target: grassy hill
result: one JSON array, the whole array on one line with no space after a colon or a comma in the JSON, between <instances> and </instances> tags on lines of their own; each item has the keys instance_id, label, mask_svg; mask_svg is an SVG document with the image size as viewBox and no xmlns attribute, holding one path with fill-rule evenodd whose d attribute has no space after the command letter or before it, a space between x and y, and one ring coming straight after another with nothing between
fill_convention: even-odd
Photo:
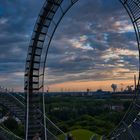
<instances>
[{"instance_id":1,"label":"grassy hill","mask_svg":"<svg viewBox=\"0 0 140 140\"><path fill-rule=\"evenodd\" d=\"M74 130L69 133L72 133L73 137L74 135L75 140L90 140L90 138L94 135L96 135L99 140L101 138L99 137L101 136L97 135L91 131L83 129L76 129L78 130ZM58 137L62 140L62 136L60 136Z\"/></svg>"}]
</instances>

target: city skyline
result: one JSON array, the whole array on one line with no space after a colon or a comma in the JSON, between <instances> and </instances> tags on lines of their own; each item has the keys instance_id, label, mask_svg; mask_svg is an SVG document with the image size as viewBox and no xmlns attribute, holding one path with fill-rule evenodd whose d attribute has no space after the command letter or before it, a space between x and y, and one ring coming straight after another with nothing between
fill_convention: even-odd
<instances>
[{"instance_id":1,"label":"city skyline","mask_svg":"<svg viewBox=\"0 0 140 140\"><path fill-rule=\"evenodd\" d=\"M85 82L87 81L81 82L83 81L72 82L68 82L57 84L51 86L51 85L47 87L45 87L45 93L46 91L53 92L63 92L61 91L70 92L74 92L83 91L83 92L87 91L88 88L90 92L91 91L95 91L99 90L108 91L113 91L112 87L110 86L113 84L117 85L117 87L116 91L120 92L121 91L128 90L127 88L128 86L132 86L132 89L134 89L135 85L134 86L134 82L133 80L133 84L131 80L130 81L126 80L120 81L122 82L121 84L119 79L118 81L111 80L107 83L109 84L106 84L106 81L89 81Z\"/></svg>"}]
</instances>

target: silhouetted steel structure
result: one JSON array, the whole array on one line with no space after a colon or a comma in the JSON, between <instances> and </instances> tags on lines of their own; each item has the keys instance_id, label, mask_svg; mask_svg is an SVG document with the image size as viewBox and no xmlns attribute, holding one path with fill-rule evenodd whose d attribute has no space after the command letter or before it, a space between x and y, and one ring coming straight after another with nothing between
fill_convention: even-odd
<instances>
[{"instance_id":1,"label":"silhouetted steel structure","mask_svg":"<svg viewBox=\"0 0 140 140\"><path fill-rule=\"evenodd\" d=\"M44 81L44 77L45 65L47 57L49 47L53 36L61 20L66 13L78 0L46 0L42 8L38 18L35 25L31 40L28 51L25 74L25 80L26 102L26 140L31 140L36 133L40 133L41 135L41 139L43 140L47 140L46 128L45 119L45 113L44 96L39 96L39 92L43 92ZM139 108L140 108L136 99L135 99L132 105L131 106L129 111L125 118L119 125L108 137L110 139L116 139L114 140L127 138L127 140L140 138L135 130L131 130L131 126L135 119L139 119L138 114L139 116ZM131 18L134 28L138 45L138 49L139 51L140 43L140 0L119 0L122 4ZM46 41L45 46L44 48L44 41ZM42 113L38 112L38 108ZM139 84L139 79L138 81L138 86Z\"/></svg>"},{"instance_id":2,"label":"silhouetted steel structure","mask_svg":"<svg viewBox=\"0 0 140 140\"><path fill-rule=\"evenodd\" d=\"M15 117L17 117L23 124L25 121L25 97L18 93L16 93L10 92L6 90L2 90L1 92L0 90L0 106L3 107ZM59 126L56 126L45 114L46 123L47 127L46 130L47 134L47 138L53 140L53 139L57 139L57 135L62 135L60 136L64 137L66 136L62 130L57 127ZM21 138L9 130L8 131L6 130L7 128L5 130L5 127L0 127L0 140L1 140L1 136L5 136L6 138L6 140L20 140L18 139L22 140L24 138ZM1 121L4 119L0 118L0 122ZM38 111L42 114L42 113L39 109Z\"/></svg>"}]
</instances>

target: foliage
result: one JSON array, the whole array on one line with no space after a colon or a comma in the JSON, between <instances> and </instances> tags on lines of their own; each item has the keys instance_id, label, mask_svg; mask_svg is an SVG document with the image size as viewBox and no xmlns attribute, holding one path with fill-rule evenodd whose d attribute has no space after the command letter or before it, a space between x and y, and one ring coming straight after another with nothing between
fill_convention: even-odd
<instances>
[{"instance_id":1,"label":"foliage","mask_svg":"<svg viewBox=\"0 0 140 140\"><path fill-rule=\"evenodd\" d=\"M100 136L96 134L91 131L83 129L78 129L74 130L67 133L71 133L74 137L76 140L88 140L93 136L97 136L97 139L99 140L100 138ZM59 136L60 140L62 136Z\"/></svg>"},{"instance_id":2,"label":"foliage","mask_svg":"<svg viewBox=\"0 0 140 140\"><path fill-rule=\"evenodd\" d=\"M17 129L18 129L18 124L16 120L11 117L10 117L5 121L4 122L4 126L13 131Z\"/></svg>"},{"instance_id":3,"label":"foliage","mask_svg":"<svg viewBox=\"0 0 140 140\"><path fill-rule=\"evenodd\" d=\"M113 99L105 99L107 100L102 99L96 100L91 97L48 97L46 100L47 116L49 116L52 121L53 121L65 132L71 131L77 129L86 129L101 135L106 134L107 134L119 123L129 106L130 102L130 101L125 100ZM120 111L120 112L114 110L110 110L112 105L123 105L124 109L124 111Z\"/></svg>"},{"instance_id":4,"label":"foliage","mask_svg":"<svg viewBox=\"0 0 140 140\"><path fill-rule=\"evenodd\" d=\"M18 136L22 137L23 139L24 135L24 128L23 124L18 124L16 120L14 118L10 117L9 116L8 120L4 121L3 125L11 131Z\"/></svg>"}]
</instances>

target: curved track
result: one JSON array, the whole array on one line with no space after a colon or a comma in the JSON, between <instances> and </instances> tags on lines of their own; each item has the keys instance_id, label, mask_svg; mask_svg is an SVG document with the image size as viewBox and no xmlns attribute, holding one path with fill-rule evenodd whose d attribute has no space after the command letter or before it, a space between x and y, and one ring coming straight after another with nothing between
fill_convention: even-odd
<instances>
[{"instance_id":1,"label":"curved track","mask_svg":"<svg viewBox=\"0 0 140 140\"><path fill-rule=\"evenodd\" d=\"M20 119L22 123L25 123L25 100L24 96L21 95L17 93L5 92L1 93L0 94L0 104L10 111L12 114ZM48 139L54 140L58 140L57 135L61 135L62 137L66 137L65 136L64 132L59 129L45 114L46 125L47 125L46 131L48 135ZM7 128L0 127L0 136L3 137L3 139L1 140L5 139L4 138L4 136L6 140L18 140L22 139L12 133L10 130L6 130ZM42 113L39 109L38 111L42 114ZM44 127L43 124L42 127Z\"/></svg>"},{"instance_id":2,"label":"curved track","mask_svg":"<svg viewBox=\"0 0 140 140\"><path fill-rule=\"evenodd\" d=\"M31 40L28 51L25 73L25 80L26 102L26 140L31 140L35 133L39 133L41 134L41 138L42 140L47 139L46 128L45 120L45 115L44 117L45 112L44 103L44 99L43 95L39 97L38 93L43 91L44 81L44 75L45 65L47 57L49 47L53 36L61 20L66 13L78 0L47 0L44 4L42 8L36 23ZM122 139L127 136L128 136L133 139L136 137L137 138L136 134L132 131L130 125L135 119L139 118L139 103L136 99L134 101L127 115L125 115L129 118L128 120L125 116L125 122L124 120L119 124L118 128L107 137L110 139ZM140 35L140 0L119 0L122 4L126 10L130 17L135 30L138 46L138 50L140 53ZM40 112L36 111L37 109L41 110L44 113L42 114ZM46 47L43 46L45 40L46 42ZM138 80L138 84L139 86L139 82ZM41 125L40 123L41 120Z\"/></svg>"},{"instance_id":3,"label":"curved track","mask_svg":"<svg viewBox=\"0 0 140 140\"><path fill-rule=\"evenodd\" d=\"M4 93L0 93L0 104L6 108L11 112L13 113L13 115L19 118L24 125L25 121L25 105L18 99L13 95L11 93L3 92Z\"/></svg>"},{"instance_id":4,"label":"curved track","mask_svg":"<svg viewBox=\"0 0 140 140\"><path fill-rule=\"evenodd\" d=\"M1 92L0 95L0 105L1 105L8 110L8 112L10 111L11 113L19 119L20 119L23 124L25 123L25 106L23 102L21 101L13 94L9 92L5 91L6 92ZM0 139L3 140L23 140L23 139L19 137L6 128L5 128L1 126L0 127Z\"/></svg>"}]
</instances>

